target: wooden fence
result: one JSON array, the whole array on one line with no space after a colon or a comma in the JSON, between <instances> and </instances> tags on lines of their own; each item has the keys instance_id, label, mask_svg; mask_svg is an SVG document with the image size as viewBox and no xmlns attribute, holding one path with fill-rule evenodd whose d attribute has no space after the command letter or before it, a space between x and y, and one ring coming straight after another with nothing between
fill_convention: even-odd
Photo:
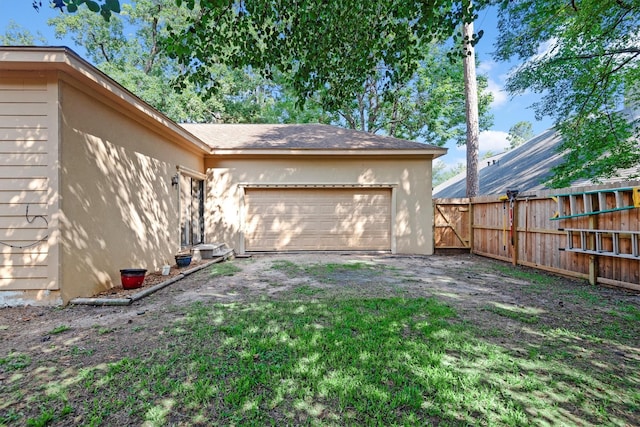
<instances>
[{"instance_id":1,"label":"wooden fence","mask_svg":"<svg viewBox=\"0 0 640 427\"><path fill-rule=\"evenodd\" d=\"M587 279L593 284L598 283L627 288L640 291L640 206L640 182L627 182L619 185L595 186L556 190L548 190L499 196L484 196L471 199L434 199L434 234L436 251L455 248L467 249L476 254L569 276Z\"/></svg>"}]
</instances>

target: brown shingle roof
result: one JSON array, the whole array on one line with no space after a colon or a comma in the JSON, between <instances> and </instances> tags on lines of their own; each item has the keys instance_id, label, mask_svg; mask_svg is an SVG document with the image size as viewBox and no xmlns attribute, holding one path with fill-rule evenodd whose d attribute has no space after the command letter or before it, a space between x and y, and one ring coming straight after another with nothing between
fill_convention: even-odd
<instances>
[{"instance_id":1,"label":"brown shingle roof","mask_svg":"<svg viewBox=\"0 0 640 427\"><path fill-rule=\"evenodd\" d=\"M280 149L313 150L435 150L438 155L446 153L446 149L432 145L401 139L378 135L322 124L181 124L185 129L214 149Z\"/></svg>"}]
</instances>

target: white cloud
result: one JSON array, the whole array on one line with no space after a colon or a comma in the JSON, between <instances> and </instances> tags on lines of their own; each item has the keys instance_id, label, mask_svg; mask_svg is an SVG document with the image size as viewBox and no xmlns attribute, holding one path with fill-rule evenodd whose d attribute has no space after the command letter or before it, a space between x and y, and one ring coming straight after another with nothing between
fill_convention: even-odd
<instances>
[{"instance_id":1,"label":"white cloud","mask_svg":"<svg viewBox=\"0 0 640 427\"><path fill-rule=\"evenodd\" d=\"M508 133L503 131L498 131L490 130L481 132L479 136L479 151L483 152L490 151L496 154L503 152L509 145L509 143L507 140Z\"/></svg>"},{"instance_id":2,"label":"white cloud","mask_svg":"<svg viewBox=\"0 0 640 427\"><path fill-rule=\"evenodd\" d=\"M503 74L496 76L496 73L498 65L495 61L482 61L477 68L477 72L486 76L488 85L487 91L493 95L493 100L490 108L496 108L506 103L508 99L506 92L503 89L504 82L507 76Z\"/></svg>"},{"instance_id":3,"label":"white cloud","mask_svg":"<svg viewBox=\"0 0 640 427\"><path fill-rule=\"evenodd\" d=\"M493 100L490 107L494 108L498 107L506 103L508 99L507 93L504 90L502 85L491 79L488 79L488 84L487 91L493 95Z\"/></svg>"},{"instance_id":4,"label":"white cloud","mask_svg":"<svg viewBox=\"0 0 640 427\"><path fill-rule=\"evenodd\" d=\"M487 74L492 70L494 69L496 65L497 65L495 61L490 60L488 61L484 61L480 62L477 68L477 72L483 74Z\"/></svg>"}]
</instances>

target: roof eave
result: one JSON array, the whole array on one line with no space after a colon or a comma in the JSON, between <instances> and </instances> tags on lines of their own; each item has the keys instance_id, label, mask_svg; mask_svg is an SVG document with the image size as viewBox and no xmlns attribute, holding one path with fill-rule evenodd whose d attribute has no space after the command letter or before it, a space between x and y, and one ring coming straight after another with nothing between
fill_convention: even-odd
<instances>
[{"instance_id":1,"label":"roof eave","mask_svg":"<svg viewBox=\"0 0 640 427\"><path fill-rule=\"evenodd\" d=\"M389 157L412 157L435 158L446 154L447 149L441 148L414 150L416 149L316 149L217 149L215 148L211 150L210 156L222 156L227 157L232 156L236 157L255 156L350 156L369 156L376 157L380 156Z\"/></svg>"}]
</instances>

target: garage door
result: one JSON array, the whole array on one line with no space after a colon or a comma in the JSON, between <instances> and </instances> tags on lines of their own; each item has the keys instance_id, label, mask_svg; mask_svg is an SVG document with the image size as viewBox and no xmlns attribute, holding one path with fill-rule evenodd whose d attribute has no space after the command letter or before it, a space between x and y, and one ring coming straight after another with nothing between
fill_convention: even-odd
<instances>
[{"instance_id":1,"label":"garage door","mask_svg":"<svg viewBox=\"0 0 640 427\"><path fill-rule=\"evenodd\" d=\"M391 250L391 190L376 188L318 188L289 188L251 189L245 189L245 251L278 251L282 250L301 251L328 250Z\"/></svg>"}]
</instances>

